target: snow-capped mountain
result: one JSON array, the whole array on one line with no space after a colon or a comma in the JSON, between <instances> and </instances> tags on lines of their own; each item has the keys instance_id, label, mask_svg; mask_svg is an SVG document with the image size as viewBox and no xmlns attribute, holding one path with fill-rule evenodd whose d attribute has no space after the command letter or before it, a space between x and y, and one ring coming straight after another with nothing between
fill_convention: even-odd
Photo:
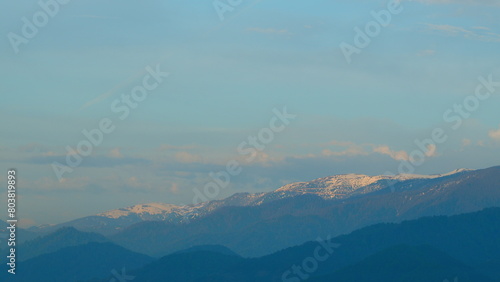
<instances>
[{"instance_id":1,"label":"snow-capped mountain","mask_svg":"<svg viewBox=\"0 0 500 282\"><path fill-rule=\"evenodd\" d=\"M223 207L236 206L244 207L249 206L258 206L278 200L308 195L318 196L326 200L343 200L353 197L358 197L391 187L393 190L396 186L401 190L406 190L421 186L427 182L470 172L472 170L460 169L445 174L427 175L401 174L392 176L388 175L370 176L358 174L350 174L336 175L317 179L307 182L298 182L285 185L274 191L263 193L238 193L221 200L215 200L194 205L177 205L161 203L155 203L141 204L109 211L92 216L78 219L61 225L63 226L73 226L82 230L98 232L105 234L111 234L119 231L133 224L145 221L163 221L173 223L186 224L195 219L206 216ZM60 224L49 229L59 228Z\"/></svg>"},{"instance_id":2,"label":"snow-capped mountain","mask_svg":"<svg viewBox=\"0 0 500 282\"><path fill-rule=\"evenodd\" d=\"M137 251L141 250L155 256L162 256L194 245L219 244L226 246L245 256L253 257L260 256L321 237L347 234L357 229L378 223L393 223L420 218L425 216L454 215L477 211L491 207L500 207L500 166L478 170L460 170L445 174L424 176L414 175L384 176L369 176L352 174L327 177L308 182L289 184L269 193L249 194L237 194L224 200L209 202L209 205L219 205L215 210L187 224L174 224L166 222L145 222L131 226L109 237L116 242ZM160 234L154 243L147 234Z\"/></svg>"},{"instance_id":3,"label":"snow-capped mountain","mask_svg":"<svg viewBox=\"0 0 500 282\"><path fill-rule=\"evenodd\" d=\"M158 220L163 220L173 222L186 222L197 217L204 216L219 208L227 206L255 206L271 202L277 200L309 194L315 195L325 199L343 199L372 192L386 188L398 182L420 179L434 179L453 175L459 173L470 171L466 169L459 169L449 173L433 175L422 175L404 174L393 176L384 175L374 176L370 176L358 174L350 174L338 175L321 178L308 182L298 182L285 185L274 191L265 193L238 193L222 200L216 200L195 205L188 205L180 206L169 204L158 203L142 204L98 214L98 216L116 219L124 217L137 217L145 221Z\"/></svg>"},{"instance_id":4,"label":"snow-capped mountain","mask_svg":"<svg viewBox=\"0 0 500 282\"><path fill-rule=\"evenodd\" d=\"M187 213L192 212L194 208L191 206L179 206L171 204L157 203L149 203L147 204L141 204L129 207L113 210L98 214L96 215L98 216L115 219L126 217L134 216L139 218L145 221L151 221L170 220L175 221L183 217Z\"/></svg>"}]
</instances>

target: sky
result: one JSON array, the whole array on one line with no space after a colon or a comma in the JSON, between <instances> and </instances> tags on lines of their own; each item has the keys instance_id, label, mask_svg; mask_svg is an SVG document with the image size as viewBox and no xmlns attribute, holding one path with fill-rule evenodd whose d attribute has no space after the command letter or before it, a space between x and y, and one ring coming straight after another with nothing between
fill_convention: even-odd
<instances>
[{"instance_id":1,"label":"sky","mask_svg":"<svg viewBox=\"0 0 500 282\"><path fill-rule=\"evenodd\" d=\"M438 174L461 168L479 169L499 165L500 133L499 109L500 105L500 0L338 1L233 0L219 1L42 0L4 2L0 22L0 121L0 182L7 183L7 170L16 168L18 179L18 211L22 226L57 223L122 207L152 202L191 204L198 199L220 199L239 192L261 192L274 190L285 184L338 174L355 173L372 175L405 173ZM8 202L4 188L0 193L0 202Z\"/></svg>"}]
</instances>

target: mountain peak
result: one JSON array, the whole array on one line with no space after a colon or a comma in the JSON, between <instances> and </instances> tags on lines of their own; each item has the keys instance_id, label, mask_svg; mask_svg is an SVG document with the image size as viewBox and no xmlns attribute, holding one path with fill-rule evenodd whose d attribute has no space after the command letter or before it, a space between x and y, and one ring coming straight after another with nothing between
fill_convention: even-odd
<instances>
[{"instance_id":1,"label":"mountain peak","mask_svg":"<svg viewBox=\"0 0 500 282\"><path fill-rule=\"evenodd\" d=\"M159 203L149 203L147 204L140 204L136 205L109 211L102 213L98 214L98 216L102 216L110 218L118 218L132 214L138 214L159 215L171 212L181 207L176 205L171 204Z\"/></svg>"},{"instance_id":2,"label":"mountain peak","mask_svg":"<svg viewBox=\"0 0 500 282\"><path fill-rule=\"evenodd\" d=\"M383 175L371 176L353 173L336 175L320 178L314 180L309 182L297 182L286 185L274 191L274 193L292 193L296 195L305 194L315 194L325 199L342 198L346 198L355 195L363 194L382 189L388 186L389 184L388 180L405 181L415 179L433 179L470 171L470 169L456 169L456 170L443 174L428 175L406 174L401 174L392 176L388 175Z\"/></svg>"},{"instance_id":3,"label":"mountain peak","mask_svg":"<svg viewBox=\"0 0 500 282\"><path fill-rule=\"evenodd\" d=\"M462 169L457 169L445 174L441 174L441 176L453 175L454 174L465 172L473 171L472 169L460 168Z\"/></svg>"},{"instance_id":4,"label":"mountain peak","mask_svg":"<svg viewBox=\"0 0 500 282\"><path fill-rule=\"evenodd\" d=\"M326 199L341 198L348 197L356 192L363 193L361 190L370 191L376 188L374 186L380 186L380 180L387 179L387 177L381 176L372 176L350 173L352 174L347 174L337 175L316 179L310 182L301 182L289 184L278 189L273 193L285 193L298 195L305 194L314 194ZM364 187L371 187L365 190Z\"/></svg>"},{"instance_id":5,"label":"mountain peak","mask_svg":"<svg viewBox=\"0 0 500 282\"><path fill-rule=\"evenodd\" d=\"M315 195L327 199L343 199L356 195L360 195L386 188L389 184L388 180L404 181L415 179L432 179L469 171L468 169L458 169L448 173L432 175L400 174L394 176L384 175L370 176L362 174L354 173L336 175L320 178L307 182L297 182L288 184L268 193L239 193L222 200L207 202L194 206L179 206L171 204L159 203L155 203L141 204L102 213L97 215L113 219L132 217L142 220L166 220L176 222L182 221L187 216L194 218L210 212L223 206L254 206L280 199L309 194Z\"/></svg>"}]
</instances>

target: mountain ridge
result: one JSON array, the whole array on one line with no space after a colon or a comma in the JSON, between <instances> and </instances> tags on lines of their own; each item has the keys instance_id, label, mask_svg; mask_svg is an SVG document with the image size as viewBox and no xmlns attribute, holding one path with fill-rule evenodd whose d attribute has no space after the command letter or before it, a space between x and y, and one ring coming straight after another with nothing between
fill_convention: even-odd
<instances>
[{"instance_id":1,"label":"mountain ridge","mask_svg":"<svg viewBox=\"0 0 500 282\"><path fill-rule=\"evenodd\" d=\"M467 169L458 169L448 173L428 175L405 174L395 175L381 175L371 176L355 173L335 175L319 178L306 182L296 182L284 185L270 192L250 193L236 193L224 199L205 202L195 205L185 205L181 206L167 203L154 203L140 204L103 212L98 214L77 219L68 222L39 229L40 232L50 232L58 229L63 226L73 226L83 231L96 232L105 235L111 235L120 231L127 227L140 222L149 221L163 221L183 224L210 214L222 207L231 206L256 206L287 198L291 198L308 194L315 195L328 200L340 200L369 194L396 185L401 182L423 180L434 180L446 177L451 177L465 173L476 171Z\"/></svg>"}]
</instances>

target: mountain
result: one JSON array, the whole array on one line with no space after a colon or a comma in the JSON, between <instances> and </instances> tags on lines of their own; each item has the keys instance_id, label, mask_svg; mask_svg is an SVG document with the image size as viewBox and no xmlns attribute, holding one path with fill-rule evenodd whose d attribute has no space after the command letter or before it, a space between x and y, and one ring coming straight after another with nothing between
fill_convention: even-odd
<instances>
[{"instance_id":1,"label":"mountain","mask_svg":"<svg viewBox=\"0 0 500 282\"><path fill-rule=\"evenodd\" d=\"M0 256L4 257L8 255L9 255L10 252L8 251L10 247L8 246L7 241L9 239L10 231L6 228L11 225L4 221L0 220ZM30 240L31 240L39 236L38 234L16 226L16 244L18 245Z\"/></svg>"},{"instance_id":2,"label":"mountain","mask_svg":"<svg viewBox=\"0 0 500 282\"><path fill-rule=\"evenodd\" d=\"M308 242L299 246L291 247L263 257L255 258L243 258L205 251L174 254L169 255L130 273L136 277L133 281L186 281L301 281L305 279L312 281L432 281L441 282L446 280L453 281L455 277L460 281L500 281L498 274L498 262L500 258L500 208L491 208L479 212L450 216L428 217L395 224L378 224L360 229L352 233L323 241Z\"/></svg>"},{"instance_id":3,"label":"mountain","mask_svg":"<svg viewBox=\"0 0 500 282\"><path fill-rule=\"evenodd\" d=\"M496 259L489 260L485 262L481 262L474 265L473 265L475 269L476 269L480 272L490 277L495 277L496 281L500 281L500 258Z\"/></svg>"},{"instance_id":4,"label":"mountain","mask_svg":"<svg viewBox=\"0 0 500 282\"><path fill-rule=\"evenodd\" d=\"M274 205L269 204L253 207L222 207L208 216L193 221L189 224L176 224L164 222L145 222L134 225L117 234L108 237L114 242L135 251L141 251L149 255L157 257L184 249L199 245L216 244L223 245L245 256L256 256L272 252L278 249L307 241L316 236L327 232L331 223L324 218L313 215L300 215L302 209L306 212L325 203L319 198L302 197L297 200L286 199L278 202ZM280 208L284 215L277 212ZM302 232L297 232L299 227Z\"/></svg>"},{"instance_id":5,"label":"mountain","mask_svg":"<svg viewBox=\"0 0 500 282\"><path fill-rule=\"evenodd\" d=\"M54 252L36 257L20 263L14 280L3 267L0 276L0 280L5 281L21 281L19 282L46 281L54 282L61 281L86 281L103 277L112 276L114 272L118 277L114 281L121 281L120 276L125 271L143 266L153 261L153 259L147 256L127 250L111 243L92 243L64 248Z\"/></svg>"},{"instance_id":6,"label":"mountain","mask_svg":"<svg viewBox=\"0 0 500 282\"><path fill-rule=\"evenodd\" d=\"M81 218L57 225L41 226L38 228L34 228L31 230L41 233L47 233L52 232L62 227L73 227L83 231L92 232L96 232L105 235L113 234L121 230L125 227L141 222L148 221L156 221L181 222L184 216L191 211L191 208L187 206L183 207L169 204L155 203L151 203L149 204L142 204L110 211L92 216Z\"/></svg>"},{"instance_id":7,"label":"mountain","mask_svg":"<svg viewBox=\"0 0 500 282\"><path fill-rule=\"evenodd\" d=\"M331 274L312 278L308 281L314 282L327 281L349 282L354 281L371 281L398 282L402 281L411 282L430 281L441 282L448 279L452 281L456 278L462 282L470 281L471 282L479 281L486 282L494 280L479 273L471 267L464 264L445 253L440 251L433 247L425 245L419 246L398 245L383 250L355 264L339 270Z\"/></svg>"},{"instance_id":8,"label":"mountain","mask_svg":"<svg viewBox=\"0 0 500 282\"><path fill-rule=\"evenodd\" d=\"M84 232L79 231L72 227L64 227L52 233L23 243L18 246L19 253L21 254L18 260L20 261L24 261L42 254L51 253L63 248L73 246L82 245L91 242L105 242L110 241L101 235L96 233Z\"/></svg>"},{"instance_id":9,"label":"mountain","mask_svg":"<svg viewBox=\"0 0 500 282\"><path fill-rule=\"evenodd\" d=\"M189 253L190 253L203 251L222 254L225 255L238 257L239 255L234 252L228 248L224 246L220 245L199 245L201 246L196 246L183 250L174 253L176 254Z\"/></svg>"},{"instance_id":10,"label":"mountain","mask_svg":"<svg viewBox=\"0 0 500 282\"><path fill-rule=\"evenodd\" d=\"M23 228L18 228L20 227L16 226L16 241L19 242L24 242L35 238L39 235L35 233ZM4 239L8 238L9 232L6 228L11 225L10 224L2 220L0 220L0 244ZM1 247L3 247L3 243Z\"/></svg>"},{"instance_id":11,"label":"mountain","mask_svg":"<svg viewBox=\"0 0 500 282\"><path fill-rule=\"evenodd\" d=\"M488 169L472 171L461 170L447 175L423 177L403 175L391 187L387 181L387 177L369 177L354 175L346 175L316 180L312 182L285 186L270 194L282 194L290 190L302 194L266 202L258 201L246 206L221 206L206 215L192 220L188 225L168 222L142 222L128 227L109 237L115 242L129 249L142 252L152 256L160 256L198 245L215 244L223 245L246 257L255 257L265 255L284 248L329 235L334 236L345 234L366 226L382 222L396 222L434 215L452 215L480 210L484 208L500 206L500 166ZM318 195L318 189L329 195L330 199ZM342 194L338 200L334 195ZM227 199L237 197L246 198L236 195ZM224 201L216 201L213 205Z\"/></svg>"},{"instance_id":12,"label":"mountain","mask_svg":"<svg viewBox=\"0 0 500 282\"><path fill-rule=\"evenodd\" d=\"M144 267L138 271L132 271L131 275L135 277L134 281L218 281L209 279L205 276L212 273L222 273L231 272L232 269L242 267L247 261L240 257L207 251L199 251L197 252L179 253L165 257ZM222 281L244 281L242 280L219 280Z\"/></svg>"},{"instance_id":13,"label":"mountain","mask_svg":"<svg viewBox=\"0 0 500 282\"><path fill-rule=\"evenodd\" d=\"M258 206L280 200L302 196L313 195L326 200L339 200L362 196L398 185L422 185L451 176L465 175L472 170L460 169L446 174L430 175L415 175L405 174L393 176L384 175L378 176L371 176L356 174L337 175L321 178L308 182L299 182L286 185L274 191L263 193L237 193L225 199L206 202L195 205L189 205L179 206L170 204L154 203L137 205L110 211L78 219L54 226L44 226L35 231L40 232L51 232L63 226L72 226L82 231L95 232L105 235L111 235L117 233L134 224L147 221L164 221L170 223L188 223L196 219L207 216L221 208L233 206Z\"/></svg>"}]
</instances>

